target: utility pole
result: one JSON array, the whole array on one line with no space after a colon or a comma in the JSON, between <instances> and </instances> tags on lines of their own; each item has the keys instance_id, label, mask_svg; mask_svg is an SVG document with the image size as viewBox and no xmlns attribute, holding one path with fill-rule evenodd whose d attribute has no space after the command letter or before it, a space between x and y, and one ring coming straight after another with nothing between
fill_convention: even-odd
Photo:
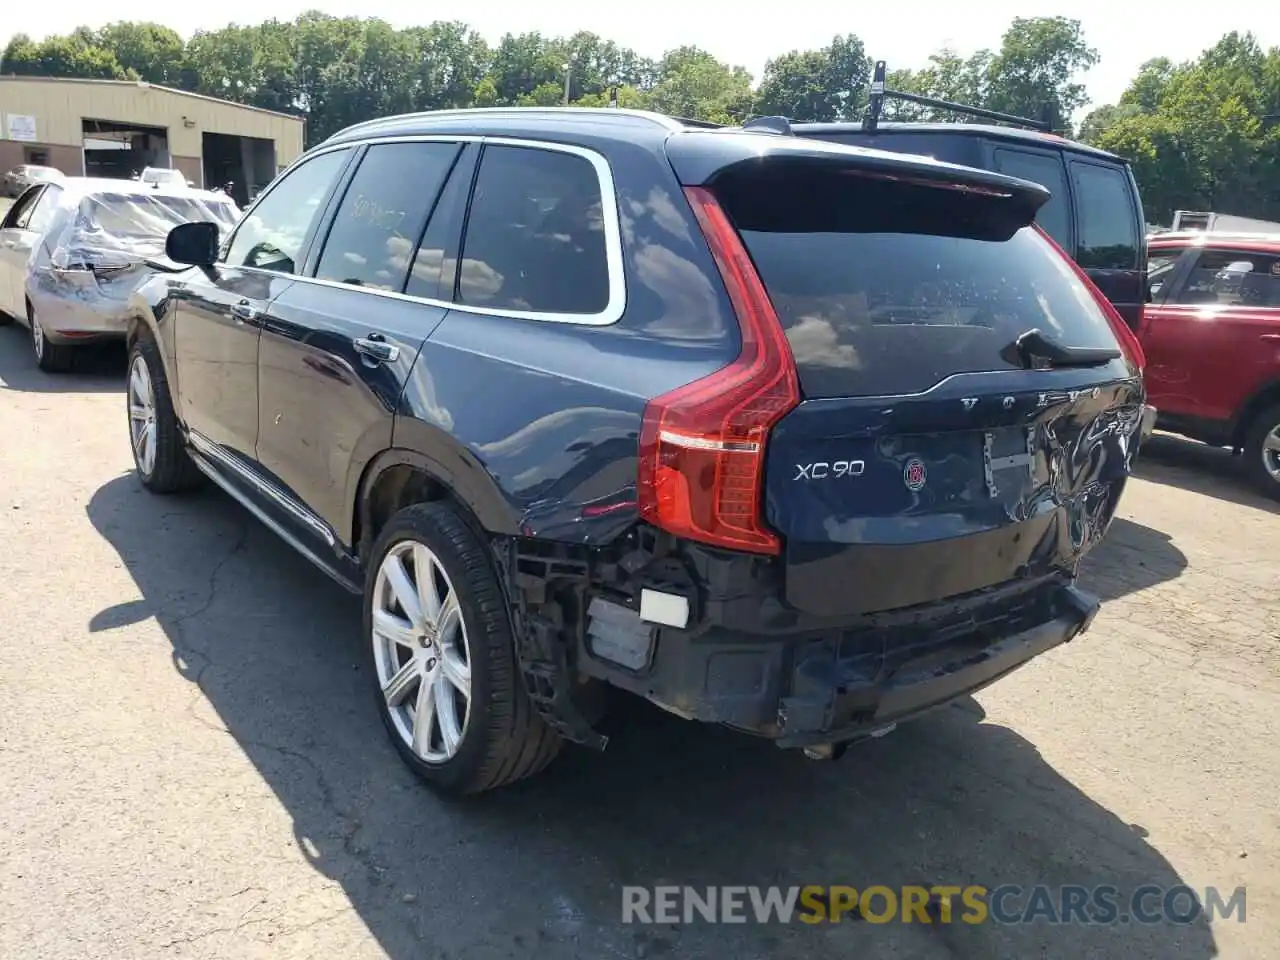
<instances>
[{"instance_id":1,"label":"utility pole","mask_svg":"<svg viewBox=\"0 0 1280 960\"><path fill-rule=\"evenodd\" d=\"M572 60L570 59L563 64L563 69L565 73L564 98L564 105L568 107L570 100L571 70L572 66Z\"/></svg>"}]
</instances>

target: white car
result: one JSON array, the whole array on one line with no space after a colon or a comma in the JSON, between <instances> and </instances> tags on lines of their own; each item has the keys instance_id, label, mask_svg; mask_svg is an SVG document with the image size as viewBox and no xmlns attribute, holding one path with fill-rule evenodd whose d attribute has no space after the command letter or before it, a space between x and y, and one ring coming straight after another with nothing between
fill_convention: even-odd
<instances>
[{"instance_id":1,"label":"white car","mask_svg":"<svg viewBox=\"0 0 1280 960\"><path fill-rule=\"evenodd\" d=\"M180 223L211 220L225 230L236 223L241 211L227 195L178 186L144 185L139 182L90 178L65 178L59 181L34 185L18 198L0 224L0 325L17 320L28 325L37 362L42 371L68 370L77 347L88 343L125 336L129 295L153 272L146 261L163 260L167 232Z\"/></svg>"}]
</instances>

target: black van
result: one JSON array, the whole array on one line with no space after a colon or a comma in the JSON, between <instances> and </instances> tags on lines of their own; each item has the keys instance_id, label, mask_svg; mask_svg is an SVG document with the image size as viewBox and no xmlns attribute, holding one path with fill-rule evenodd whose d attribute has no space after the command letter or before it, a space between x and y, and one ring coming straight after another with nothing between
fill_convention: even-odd
<instances>
[{"instance_id":1,"label":"black van","mask_svg":"<svg viewBox=\"0 0 1280 960\"><path fill-rule=\"evenodd\" d=\"M1038 121L885 89L885 62L876 63L867 119L862 123L790 123L794 135L931 157L935 159L998 172L1039 183L1051 190L1051 197L1036 217L1042 227L1089 275L1133 329L1137 329L1146 295L1145 221L1137 186L1128 162L1121 157L1053 134L1051 121ZM886 96L1015 126L961 123L878 122L882 103Z\"/></svg>"}]
</instances>

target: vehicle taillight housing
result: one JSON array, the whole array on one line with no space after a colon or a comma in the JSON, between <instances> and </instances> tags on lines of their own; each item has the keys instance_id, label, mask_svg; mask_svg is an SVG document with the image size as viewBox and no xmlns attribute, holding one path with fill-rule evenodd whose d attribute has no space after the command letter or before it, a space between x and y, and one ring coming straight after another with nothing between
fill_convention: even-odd
<instances>
[{"instance_id":1,"label":"vehicle taillight housing","mask_svg":"<svg viewBox=\"0 0 1280 960\"><path fill-rule=\"evenodd\" d=\"M1144 370L1146 362L1145 353L1136 334L1125 321L1116 308L1079 265L1054 239L1037 224L1035 228L1057 253L1065 260L1088 289L1107 319L1122 350L1141 374Z\"/></svg>"},{"instance_id":2,"label":"vehicle taillight housing","mask_svg":"<svg viewBox=\"0 0 1280 960\"><path fill-rule=\"evenodd\" d=\"M638 488L639 513L644 520L674 535L728 549L769 554L781 552L780 537L766 525L763 514L766 444L772 427L800 402L798 375L783 328L742 240L711 191L700 186L684 190L723 280L741 329L741 350L736 360L714 373L651 400L645 410L640 436Z\"/></svg>"}]
</instances>

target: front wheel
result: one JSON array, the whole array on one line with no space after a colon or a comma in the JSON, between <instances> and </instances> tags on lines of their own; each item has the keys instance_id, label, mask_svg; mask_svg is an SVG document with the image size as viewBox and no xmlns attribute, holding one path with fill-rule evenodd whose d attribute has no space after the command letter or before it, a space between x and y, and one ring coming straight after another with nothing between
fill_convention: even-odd
<instances>
[{"instance_id":1,"label":"front wheel","mask_svg":"<svg viewBox=\"0 0 1280 960\"><path fill-rule=\"evenodd\" d=\"M138 336L130 349L126 393L130 443L136 470L143 485L155 493L172 493L198 484L201 476L186 451L159 353L154 341L147 335Z\"/></svg>"},{"instance_id":2,"label":"front wheel","mask_svg":"<svg viewBox=\"0 0 1280 960\"><path fill-rule=\"evenodd\" d=\"M402 759L428 784L452 794L478 793L519 780L542 769L557 755L561 741L537 714L527 696L516 661L509 614L487 550L453 508L442 502L405 507L389 520L372 551L364 598L364 643L380 714Z\"/></svg>"},{"instance_id":3,"label":"front wheel","mask_svg":"<svg viewBox=\"0 0 1280 960\"><path fill-rule=\"evenodd\" d=\"M1247 470L1255 486L1271 498L1280 500L1280 404L1276 404L1260 412L1251 422L1247 432L1243 450Z\"/></svg>"}]
</instances>

